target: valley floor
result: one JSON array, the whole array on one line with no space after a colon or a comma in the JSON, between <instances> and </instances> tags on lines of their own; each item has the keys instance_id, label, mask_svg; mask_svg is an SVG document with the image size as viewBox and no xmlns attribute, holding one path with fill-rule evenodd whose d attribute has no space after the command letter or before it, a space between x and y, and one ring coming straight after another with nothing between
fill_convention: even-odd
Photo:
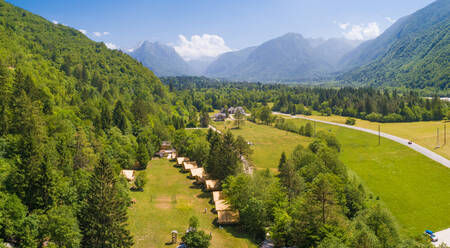
<instances>
[{"instance_id":1,"label":"valley floor","mask_svg":"<svg viewBox=\"0 0 450 248\"><path fill-rule=\"evenodd\" d=\"M440 164L405 146L384 138L381 141L382 145L378 147L378 136L342 127L318 123L316 129L334 133L342 144L341 159L353 175L359 178L374 197L380 196L380 202L386 206L396 218L403 232L407 234L416 235L421 233L426 229L438 231L450 227L450 198L445 196L450 195L450 170ZM273 127L247 122L241 129L232 129L232 133L241 135L249 141L255 144L252 159L256 168L269 168L276 171L281 152L285 151L288 156L294 147L298 144L307 144L313 139L279 130ZM306 124L306 120L295 119L291 120L300 126ZM221 130L228 123L215 125Z\"/></svg>"},{"instance_id":2,"label":"valley floor","mask_svg":"<svg viewBox=\"0 0 450 248\"><path fill-rule=\"evenodd\" d=\"M366 120L356 119L355 127L360 127L378 131L379 124L382 132L410 140L450 160L450 123L446 123L442 121L403 122L399 123L383 123L371 122ZM345 124L347 117L337 116L326 116L315 115L311 116L304 116L309 118L319 120L338 123L341 124ZM447 144L444 144L444 125L447 124L446 130L447 134ZM439 128L439 146L437 149L437 131Z\"/></svg>"}]
</instances>

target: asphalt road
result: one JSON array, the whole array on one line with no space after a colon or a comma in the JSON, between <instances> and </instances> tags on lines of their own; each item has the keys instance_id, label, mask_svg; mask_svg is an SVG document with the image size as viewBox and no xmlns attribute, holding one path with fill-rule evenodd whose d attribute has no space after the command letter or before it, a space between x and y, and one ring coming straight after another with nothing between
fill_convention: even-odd
<instances>
[{"instance_id":1,"label":"asphalt road","mask_svg":"<svg viewBox=\"0 0 450 248\"><path fill-rule=\"evenodd\" d=\"M389 139L406 146L418 152L439 163L449 168L450 168L450 161L447 159L435 153L430 150L419 145L414 143L408 144L409 140L405 139L392 135L381 132L379 136ZM358 127L337 123L318 120L313 119L301 116L294 116L287 114L277 112L273 112L273 114L281 115L286 116L293 118L304 119L318 122L332 125L344 127L361 131L373 134L378 136L378 131L376 131L369 129Z\"/></svg>"},{"instance_id":2,"label":"asphalt road","mask_svg":"<svg viewBox=\"0 0 450 248\"><path fill-rule=\"evenodd\" d=\"M438 241L433 243L434 245L434 246L438 247L439 245L443 243L447 245L450 245L450 228L439 232L437 232L435 234L438 239Z\"/></svg>"}]
</instances>

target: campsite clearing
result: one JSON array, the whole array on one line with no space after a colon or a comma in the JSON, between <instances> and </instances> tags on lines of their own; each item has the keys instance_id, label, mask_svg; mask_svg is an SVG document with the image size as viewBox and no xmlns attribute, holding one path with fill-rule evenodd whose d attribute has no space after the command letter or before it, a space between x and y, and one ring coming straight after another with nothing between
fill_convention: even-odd
<instances>
[{"instance_id":1,"label":"campsite clearing","mask_svg":"<svg viewBox=\"0 0 450 248\"><path fill-rule=\"evenodd\" d=\"M181 241L181 237L187 228L190 217L194 215L198 217L200 223L199 228L208 234L212 233L211 247L258 247L246 237L236 231L234 227L224 227L222 230L213 224L218 215L210 211L215 205L210 203L212 198L212 194L203 192L199 187L194 185L192 180L187 178L188 174L180 173L180 169L174 167L175 162L171 162L166 159L157 159L151 161L147 169L148 182L143 192L130 192L131 199L136 199L136 203L129 208L129 219L130 231L134 237L135 243L134 247L138 248L169 247L176 247L176 245L165 245L171 238L171 230L178 230L178 241ZM205 208L208 210L204 213Z\"/></svg>"}]
</instances>

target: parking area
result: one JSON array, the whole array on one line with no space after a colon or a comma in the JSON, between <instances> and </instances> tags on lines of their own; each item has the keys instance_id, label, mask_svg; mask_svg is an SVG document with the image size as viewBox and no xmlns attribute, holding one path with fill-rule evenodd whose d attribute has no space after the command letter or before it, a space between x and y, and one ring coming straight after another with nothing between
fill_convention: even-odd
<instances>
[{"instance_id":1,"label":"parking area","mask_svg":"<svg viewBox=\"0 0 450 248\"><path fill-rule=\"evenodd\" d=\"M433 243L437 248L440 244L444 243L448 246L450 246L450 228L445 230L437 232L435 234L438 239L438 241Z\"/></svg>"}]
</instances>

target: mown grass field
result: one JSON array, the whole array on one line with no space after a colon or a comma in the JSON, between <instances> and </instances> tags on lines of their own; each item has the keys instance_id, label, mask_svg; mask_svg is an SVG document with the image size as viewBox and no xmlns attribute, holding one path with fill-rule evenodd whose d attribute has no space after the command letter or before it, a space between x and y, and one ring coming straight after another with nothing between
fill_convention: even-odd
<instances>
[{"instance_id":1,"label":"mown grass field","mask_svg":"<svg viewBox=\"0 0 450 248\"><path fill-rule=\"evenodd\" d=\"M194 215L198 217L200 223L199 228L209 234L211 232L212 236L211 247L257 247L257 245L241 235L231 227L220 229L213 224L216 217L211 211L214 206L209 203L211 197L211 193L206 193L192 184L193 180L187 179L187 174L180 173L178 168L173 167L174 163L165 159L151 160L147 170L148 182L143 192L131 192L131 198L136 199L136 203L131 206L129 210L129 224L131 233L134 237L135 243L134 247L139 248L170 247L176 247L176 245L166 245L165 243L171 241L171 231L176 230L179 232L178 241L180 241L182 235L188 227L189 218ZM207 214L203 213L205 208L207 208Z\"/></svg>"},{"instance_id":2,"label":"mown grass field","mask_svg":"<svg viewBox=\"0 0 450 248\"><path fill-rule=\"evenodd\" d=\"M254 143L251 147L253 151L251 158L254 165L257 169L263 169L268 168L276 171L281 155L283 151L287 154L290 154L297 145L300 144L306 146L313 140L311 138L305 137L289 132L269 127L265 125L261 125L246 121L244 126L239 129L232 129L233 134L243 136L248 141ZM230 129L234 126L230 120L225 122L216 122L212 123L216 128L222 131L226 129Z\"/></svg>"},{"instance_id":3,"label":"mown grass field","mask_svg":"<svg viewBox=\"0 0 450 248\"><path fill-rule=\"evenodd\" d=\"M342 127L337 127L330 125L318 123L317 129L335 133L342 145L341 159L347 166L351 172L359 178L374 197L380 196L380 202L390 210L396 218L403 232L412 235L416 235L427 229L438 231L450 227L450 169L443 166L412 150L407 147L386 139L382 139L382 145L378 147L378 137L373 135ZM241 130L234 129L233 133L242 135L248 140L255 143L253 158L255 165L265 168L276 168L281 150L286 151L288 155L297 144L307 145L311 139L292 133L288 135L283 131L267 126L247 123ZM306 120L290 120L299 125L306 124ZM223 130L223 124L217 127ZM296 138L289 135L298 136Z\"/></svg>"},{"instance_id":4,"label":"mown grass field","mask_svg":"<svg viewBox=\"0 0 450 248\"><path fill-rule=\"evenodd\" d=\"M374 130L378 130L378 126L380 124L382 132L394 135L403 138L408 139L422 146L435 152L448 159L450 159L450 121L447 125L447 143L444 147L444 121L411 122L399 123L379 123L358 119L357 118L355 126L366 128ZM340 116L326 116L315 115L307 117L314 119L344 124L347 118ZM439 127L439 140L440 148L436 148L437 140L437 130Z\"/></svg>"}]
</instances>

